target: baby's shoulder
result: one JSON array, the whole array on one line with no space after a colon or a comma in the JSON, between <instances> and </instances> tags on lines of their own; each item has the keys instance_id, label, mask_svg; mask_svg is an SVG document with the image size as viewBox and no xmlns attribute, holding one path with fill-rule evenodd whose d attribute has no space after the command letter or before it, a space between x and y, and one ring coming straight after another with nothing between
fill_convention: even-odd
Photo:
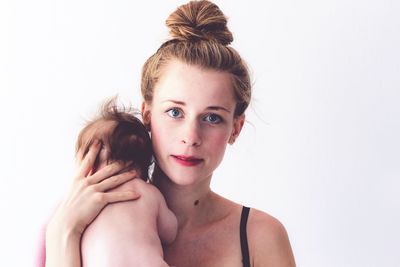
<instances>
[{"instance_id":1,"label":"baby's shoulder","mask_svg":"<svg viewBox=\"0 0 400 267\"><path fill-rule=\"evenodd\" d=\"M155 199L158 200L163 197L161 193L156 186L155 186L150 183L149 183L137 178L138 179L133 179L133 181L134 185L139 192L139 193L143 195L150 196Z\"/></svg>"}]
</instances>

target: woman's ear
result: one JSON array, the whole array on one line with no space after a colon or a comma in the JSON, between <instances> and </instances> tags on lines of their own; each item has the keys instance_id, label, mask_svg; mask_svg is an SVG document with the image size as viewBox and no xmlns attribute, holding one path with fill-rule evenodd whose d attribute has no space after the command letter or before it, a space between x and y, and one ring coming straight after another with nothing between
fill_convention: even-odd
<instances>
[{"instance_id":1,"label":"woman's ear","mask_svg":"<svg viewBox=\"0 0 400 267\"><path fill-rule=\"evenodd\" d=\"M243 127L245 120L245 115L243 114L239 116L235 118L234 117L233 129L232 127L232 132L229 138L228 143L232 145L235 141L239 135Z\"/></svg>"},{"instance_id":2,"label":"woman's ear","mask_svg":"<svg viewBox=\"0 0 400 267\"><path fill-rule=\"evenodd\" d=\"M141 106L141 110L143 121L143 123L148 131L152 130L151 129L151 117L150 108L149 104L148 104L144 101L143 101Z\"/></svg>"}]
</instances>

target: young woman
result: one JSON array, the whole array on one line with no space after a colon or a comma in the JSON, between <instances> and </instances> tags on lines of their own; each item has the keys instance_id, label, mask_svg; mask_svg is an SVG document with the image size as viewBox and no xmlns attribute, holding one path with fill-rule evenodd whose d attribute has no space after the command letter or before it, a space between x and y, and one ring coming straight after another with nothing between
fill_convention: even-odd
<instances>
[{"instance_id":1,"label":"young woman","mask_svg":"<svg viewBox=\"0 0 400 267\"><path fill-rule=\"evenodd\" d=\"M178 234L173 243L164 246L165 261L170 265L181 267L208 266L296 266L285 229L280 222L266 213L237 204L211 191L210 182L214 171L222 161L227 145L236 142L244 123L245 111L251 98L251 85L247 68L237 51L228 45L234 40L226 25L226 18L216 5L207 1L194 1L178 8L167 20L167 25L170 29L171 39L165 43L148 59L143 68L141 89L144 100L142 107L144 121L151 134L156 163L152 179L163 194L169 207L178 218ZM91 175L90 171L100 148L95 143L80 163L80 167L68 198L61 205L48 226L46 238L46 266L80 266L80 241L86 228L108 203L130 200L140 197L135 191L129 192L107 192L111 188L135 177L135 173L117 173L125 167L118 163L111 164Z\"/></svg>"}]
</instances>

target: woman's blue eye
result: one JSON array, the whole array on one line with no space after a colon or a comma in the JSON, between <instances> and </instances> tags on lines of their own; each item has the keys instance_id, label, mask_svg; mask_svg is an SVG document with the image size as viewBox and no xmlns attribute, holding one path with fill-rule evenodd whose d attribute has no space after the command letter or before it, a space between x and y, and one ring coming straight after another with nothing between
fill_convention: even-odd
<instances>
[{"instance_id":1,"label":"woman's blue eye","mask_svg":"<svg viewBox=\"0 0 400 267\"><path fill-rule=\"evenodd\" d=\"M205 119L206 121L211 123L213 124L217 124L221 122L222 122L222 118L218 115L214 114L210 114L206 116Z\"/></svg>"},{"instance_id":2,"label":"woman's blue eye","mask_svg":"<svg viewBox=\"0 0 400 267\"><path fill-rule=\"evenodd\" d=\"M177 118L181 117L181 112L180 110L176 108L173 108L169 110L168 109L167 113L170 117Z\"/></svg>"}]
</instances>

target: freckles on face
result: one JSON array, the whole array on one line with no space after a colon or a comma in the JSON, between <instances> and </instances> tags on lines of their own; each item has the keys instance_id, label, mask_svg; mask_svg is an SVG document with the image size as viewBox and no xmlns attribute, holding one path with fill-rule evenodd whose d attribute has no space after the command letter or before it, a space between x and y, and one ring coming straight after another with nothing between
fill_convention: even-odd
<instances>
[{"instance_id":1,"label":"freckles on face","mask_svg":"<svg viewBox=\"0 0 400 267\"><path fill-rule=\"evenodd\" d=\"M171 61L165 68L154 90L153 99L150 109L151 119L151 128L153 147L156 159L161 168L169 177L174 176L178 177L178 172L184 173L188 177L195 177L188 174L192 171L200 176L210 176L222 159L230 136L232 132L234 119L234 111L236 104L230 74L186 64L179 61ZM176 155L192 157L201 160L201 164L189 167L175 166L171 158Z\"/></svg>"}]
</instances>

